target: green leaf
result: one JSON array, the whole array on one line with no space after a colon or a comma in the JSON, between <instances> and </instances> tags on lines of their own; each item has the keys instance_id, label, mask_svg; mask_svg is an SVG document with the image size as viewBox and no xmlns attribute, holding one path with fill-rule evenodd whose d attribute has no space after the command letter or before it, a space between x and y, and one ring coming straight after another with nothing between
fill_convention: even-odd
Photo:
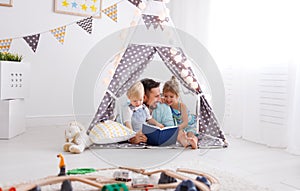
<instances>
[{"instance_id":1,"label":"green leaf","mask_svg":"<svg viewBox=\"0 0 300 191\"><path fill-rule=\"evenodd\" d=\"M21 62L23 58L21 55L10 53L4 53L0 52L0 61L12 61Z\"/></svg>"}]
</instances>

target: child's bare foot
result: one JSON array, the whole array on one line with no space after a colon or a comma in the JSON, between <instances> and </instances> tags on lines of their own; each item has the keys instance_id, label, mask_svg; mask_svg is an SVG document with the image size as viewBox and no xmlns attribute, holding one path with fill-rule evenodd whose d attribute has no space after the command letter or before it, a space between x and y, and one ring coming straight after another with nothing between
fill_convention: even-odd
<instances>
[{"instance_id":1,"label":"child's bare foot","mask_svg":"<svg viewBox=\"0 0 300 191\"><path fill-rule=\"evenodd\" d=\"M193 136L195 137L189 137L187 138L189 143L190 146L191 144L192 149L197 149L198 147L198 141L197 137Z\"/></svg>"},{"instance_id":2,"label":"child's bare foot","mask_svg":"<svg viewBox=\"0 0 300 191\"><path fill-rule=\"evenodd\" d=\"M186 147L190 145L190 144L186 135L183 131L179 131L177 139L183 147Z\"/></svg>"}]
</instances>

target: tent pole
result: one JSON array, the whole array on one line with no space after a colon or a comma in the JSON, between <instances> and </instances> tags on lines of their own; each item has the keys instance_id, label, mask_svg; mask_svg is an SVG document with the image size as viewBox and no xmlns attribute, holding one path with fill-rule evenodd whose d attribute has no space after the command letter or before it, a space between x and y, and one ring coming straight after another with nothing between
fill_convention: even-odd
<instances>
[{"instance_id":1,"label":"tent pole","mask_svg":"<svg viewBox=\"0 0 300 191\"><path fill-rule=\"evenodd\" d=\"M201 104L200 106L201 102L200 104L200 98L202 94L203 93L199 93L197 96L196 112L196 120L197 124L196 122L197 127L196 125L197 129L197 133L199 134L199 130L200 126L199 121L200 123L200 116L201 112L200 114L201 110L200 108Z\"/></svg>"}]
</instances>

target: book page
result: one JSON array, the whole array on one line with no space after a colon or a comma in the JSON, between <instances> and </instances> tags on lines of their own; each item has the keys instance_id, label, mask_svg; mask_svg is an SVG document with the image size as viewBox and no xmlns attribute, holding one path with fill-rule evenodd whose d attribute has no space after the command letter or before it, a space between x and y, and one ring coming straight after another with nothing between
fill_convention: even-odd
<instances>
[{"instance_id":1,"label":"book page","mask_svg":"<svg viewBox=\"0 0 300 191\"><path fill-rule=\"evenodd\" d=\"M161 128L157 126L146 123L144 123L144 125L155 128L155 129L164 130L169 129L176 128L179 126L169 126L162 128Z\"/></svg>"}]
</instances>

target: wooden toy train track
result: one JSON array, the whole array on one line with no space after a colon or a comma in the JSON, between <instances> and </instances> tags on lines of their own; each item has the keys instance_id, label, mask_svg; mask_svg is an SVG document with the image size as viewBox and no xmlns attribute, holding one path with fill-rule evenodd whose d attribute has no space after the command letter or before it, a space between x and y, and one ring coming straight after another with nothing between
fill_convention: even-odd
<instances>
[{"instance_id":1,"label":"wooden toy train track","mask_svg":"<svg viewBox=\"0 0 300 191\"><path fill-rule=\"evenodd\" d=\"M220 184L217 178L207 173L195 170L179 168L175 171L167 169L163 169L152 171L147 171L144 169L125 167L114 168L98 169L93 171L98 171L113 170L118 173L114 173L113 177L108 177L101 175L94 174L72 175L65 174L65 168L63 156L58 156L61 158L59 175L55 176L51 176L26 183L11 186L4 188L0 188L0 191L41 191L43 186L57 184L61 184L61 191L69 191L73 190L71 182L80 182L94 187L102 191L116 191L139 190L162 189L174 189L177 191L181 191L185 190L190 191L218 191L220 188ZM146 179L132 179L128 176L128 172L132 172L137 174L144 175L144 177L151 177L152 175L160 173L160 177L159 182L155 184L147 182ZM196 179L191 178L191 175L197 175Z\"/></svg>"}]
</instances>

